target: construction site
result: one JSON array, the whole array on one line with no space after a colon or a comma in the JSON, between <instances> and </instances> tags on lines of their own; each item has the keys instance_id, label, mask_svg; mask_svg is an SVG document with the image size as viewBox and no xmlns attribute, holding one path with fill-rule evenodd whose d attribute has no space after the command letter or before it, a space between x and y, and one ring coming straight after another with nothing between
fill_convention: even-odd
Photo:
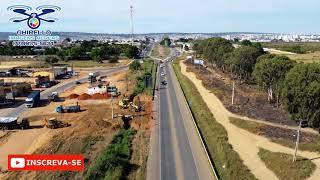
<instances>
[{"instance_id":1,"label":"construction site","mask_svg":"<svg viewBox=\"0 0 320 180\"><path fill-rule=\"evenodd\" d=\"M137 131L134 137L132 147L132 157L129 163L134 166L133 171L128 174L129 178L133 179L144 176L146 172L146 164L149 148L145 145L149 143L150 131L152 124L152 97L147 95L141 94L132 96L137 82L134 78L129 78L131 72L127 70L125 71L116 72L109 76L104 76L99 73L91 72L80 72L78 76L62 81L62 85L67 82L74 85L61 92L51 92L48 97L44 97L42 92L39 104L34 105L21 113L19 117L15 118L4 117L0 118L0 126L2 130L0 133L0 179L54 179L62 177L76 179L83 178L91 164L97 157L108 145L121 128L131 128ZM79 173L71 172L11 172L7 171L7 156L10 154L83 154L85 157L85 171ZM32 98L30 94L26 100L27 107L27 99L31 99L35 101L37 94ZM6 109L0 109L0 115L5 114ZM43 99L47 99L44 104ZM79 77L83 80L78 81Z\"/></svg>"}]
</instances>

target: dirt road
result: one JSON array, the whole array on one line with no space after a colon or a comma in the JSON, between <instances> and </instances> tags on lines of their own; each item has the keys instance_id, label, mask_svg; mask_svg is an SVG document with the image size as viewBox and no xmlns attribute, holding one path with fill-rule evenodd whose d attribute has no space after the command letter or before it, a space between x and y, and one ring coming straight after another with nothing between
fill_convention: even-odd
<instances>
[{"instance_id":1,"label":"dirt road","mask_svg":"<svg viewBox=\"0 0 320 180\"><path fill-rule=\"evenodd\" d=\"M242 159L244 163L252 172L258 179L278 179L274 173L266 167L264 163L258 155L259 148L263 148L275 152L281 152L289 154L293 154L294 150L271 142L268 139L261 136L258 136L247 131L239 128L230 123L229 120L230 117L240 117L233 114L228 111L217 97L203 86L201 81L197 79L194 73L187 72L187 68L185 64L181 60L180 64L182 73L192 81L201 95L217 121L222 124L227 131L229 139L229 142ZM320 175L320 159L316 159L312 161L318 166L315 171L309 179L319 179ZM318 158L320 154L311 152L299 151L298 155L307 158L311 159Z\"/></svg>"}]
</instances>

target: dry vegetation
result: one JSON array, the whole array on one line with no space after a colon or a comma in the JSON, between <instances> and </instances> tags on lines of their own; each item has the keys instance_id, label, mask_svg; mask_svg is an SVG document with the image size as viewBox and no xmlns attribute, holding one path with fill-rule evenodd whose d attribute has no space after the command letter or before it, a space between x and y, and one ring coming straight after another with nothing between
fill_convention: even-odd
<instances>
[{"instance_id":1,"label":"dry vegetation","mask_svg":"<svg viewBox=\"0 0 320 180\"><path fill-rule=\"evenodd\" d=\"M307 179L312 173L316 168L316 165L309 160L301 157L297 157L297 162L293 163L292 164L292 160L293 156L292 155L276 152L272 152L264 149L260 149L258 153L260 157L264 162L268 168L274 172L280 180L296 180Z\"/></svg>"},{"instance_id":2,"label":"dry vegetation","mask_svg":"<svg viewBox=\"0 0 320 180\"><path fill-rule=\"evenodd\" d=\"M289 129L271 126L260 123L244 120L236 118L230 118L230 122L238 127L246 130L252 133L263 136L267 138L273 142L283 145L287 147L293 148L295 147L296 135L296 130ZM303 132L301 132L301 136L300 140L299 149L303 151L320 152L320 135L311 133Z\"/></svg>"},{"instance_id":3,"label":"dry vegetation","mask_svg":"<svg viewBox=\"0 0 320 180\"><path fill-rule=\"evenodd\" d=\"M249 117L256 119L266 120L271 122L289 125L295 125L295 122L290 120L290 116L284 109L275 107L267 101L267 96L265 92L260 89L256 86L252 85L248 85L237 80L235 84L235 94L234 105L232 106L231 102L232 86L232 82L228 76L218 70L211 70L201 67L200 72L198 67L194 66L189 63L186 63L188 67L188 71L194 72L197 76L198 79L202 80L205 87L213 92L223 103L226 108L233 113Z\"/></svg>"}]
</instances>

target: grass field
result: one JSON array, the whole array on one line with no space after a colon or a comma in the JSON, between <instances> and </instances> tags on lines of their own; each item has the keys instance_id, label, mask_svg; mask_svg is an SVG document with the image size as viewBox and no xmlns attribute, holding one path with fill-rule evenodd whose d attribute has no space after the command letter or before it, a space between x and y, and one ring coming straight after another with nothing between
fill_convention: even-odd
<instances>
[{"instance_id":1,"label":"grass field","mask_svg":"<svg viewBox=\"0 0 320 180\"><path fill-rule=\"evenodd\" d=\"M320 43L296 43L292 42L290 43L262 43L263 45L263 47L272 48L283 51L291 52L296 53L294 49L296 49L293 47L300 47L298 48L300 52L300 53L294 54L290 55L292 54L283 53L274 51L270 53L280 55L285 55L292 59L298 61L296 62L311 63L316 62L320 62Z\"/></svg>"},{"instance_id":2,"label":"grass field","mask_svg":"<svg viewBox=\"0 0 320 180\"><path fill-rule=\"evenodd\" d=\"M166 48L160 45L156 45L153 50L151 54L152 57L163 58L165 58L169 56L171 52L169 48Z\"/></svg>"},{"instance_id":3,"label":"grass field","mask_svg":"<svg viewBox=\"0 0 320 180\"><path fill-rule=\"evenodd\" d=\"M303 159L302 157L297 157L297 160L294 164L292 161L293 157L292 155L276 152L272 152L264 149L260 149L258 154L261 159L263 160L266 165L268 169L272 170L280 180L300 180L308 178L312 173L315 170L316 166L312 161L307 159Z\"/></svg>"},{"instance_id":4,"label":"grass field","mask_svg":"<svg viewBox=\"0 0 320 180\"><path fill-rule=\"evenodd\" d=\"M25 60L13 61L0 61L0 69L8 69L16 67L23 67L32 66L34 64L41 64L39 63L43 64L42 62L28 59L23 59Z\"/></svg>"},{"instance_id":5,"label":"grass field","mask_svg":"<svg viewBox=\"0 0 320 180\"><path fill-rule=\"evenodd\" d=\"M226 131L222 125L217 122L212 114L194 85L188 78L181 74L181 70L179 64L179 60L176 60L173 66L178 79L188 101L192 101L192 105L191 109L197 124L203 137L208 150L218 174L221 179L256 179L254 175L250 171L243 163L238 154L234 151L232 147L228 142L228 136Z\"/></svg>"},{"instance_id":6,"label":"grass field","mask_svg":"<svg viewBox=\"0 0 320 180\"><path fill-rule=\"evenodd\" d=\"M312 42L279 42L277 43L262 43L263 47L270 48L278 49L279 50L292 52L297 53L308 53L318 51L320 51L320 43ZM298 52L295 51L299 50L298 51Z\"/></svg>"},{"instance_id":7,"label":"grass field","mask_svg":"<svg viewBox=\"0 0 320 180\"><path fill-rule=\"evenodd\" d=\"M309 63L318 62L319 64L320 60L320 51L315 51L315 52L303 54L285 55L287 56L293 60L296 60L298 62Z\"/></svg>"},{"instance_id":8,"label":"grass field","mask_svg":"<svg viewBox=\"0 0 320 180\"><path fill-rule=\"evenodd\" d=\"M120 59L118 63L110 63L107 61L103 61L103 63L99 63L92 60L80 61L81 60L64 61L60 61L54 65L61 65L72 66L76 68L84 68L103 67L113 67L121 65L125 65L129 63L131 61L128 59ZM48 68L51 66L43 61L37 60L15 60L13 61L0 61L0 69L7 69L16 67L23 68Z\"/></svg>"},{"instance_id":9,"label":"grass field","mask_svg":"<svg viewBox=\"0 0 320 180\"><path fill-rule=\"evenodd\" d=\"M287 147L294 148L295 146L295 142L296 138L292 135L297 133L296 132L295 130L290 130L282 128L274 127L260 123L248 121L236 118L230 118L230 122L238 127L246 130L254 134L261 135L266 137L271 140L271 141ZM299 149L303 151L320 152L320 136L314 134L302 132L301 134L301 138L299 146Z\"/></svg>"}]
</instances>

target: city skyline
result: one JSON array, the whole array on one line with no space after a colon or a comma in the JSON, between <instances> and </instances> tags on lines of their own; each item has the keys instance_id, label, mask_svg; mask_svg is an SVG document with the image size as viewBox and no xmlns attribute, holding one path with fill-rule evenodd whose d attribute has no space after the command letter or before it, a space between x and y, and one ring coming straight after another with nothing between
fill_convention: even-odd
<instances>
[{"instance_id":1,"label":"city skyline","mask_svg":"<svg viewBox=\"0 0 320 180\"><path fill-rule=\"evenodd\" d=\"M296 0L290 1L288 0L280 1L271 0L263 2L257 2L253 0L247 0L239 2L234 0L225 1L205 0L196 3L190 0L169 2L169 0L155 1L138 0L133 2L135 33L141 34L146 33L167 33L171 32L192 33L242 32L288 33L319 33L320 24L318 25L316 17L320 15L316 7L320 3L314 0L307 0L305 4ZM54 23L44 23L41 28L62 32L88 32L93 33L130 34L130 0L111 2L111 0L104 1L100 0L91 0L90 3L81 3L75 0L64 1L60 0L53 2L46 0L27 2L20 0L5 0L0 2L0 32L14 32L18 29L27 29L24 23L13 23L8 20L15 15L11 12L7 11L7 7L14 5L27 5L34 8L38 6L47 4L60 6L63 10L53 15L60 20Z\"/></svg>"}]
</instances>

